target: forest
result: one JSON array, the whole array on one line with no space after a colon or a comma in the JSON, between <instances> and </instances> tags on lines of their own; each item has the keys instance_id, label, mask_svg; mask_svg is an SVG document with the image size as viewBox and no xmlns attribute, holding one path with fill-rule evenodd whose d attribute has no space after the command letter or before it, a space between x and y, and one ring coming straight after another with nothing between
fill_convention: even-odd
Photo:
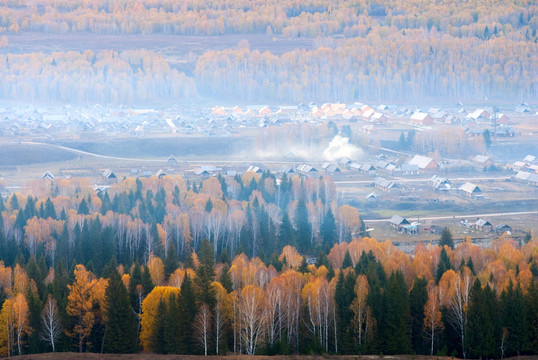
<instances>
[{"instance_id":1,"label":"forest","mask_svg":"<svg viewBox=\"0 0 538 360\"><path fill-rule=\"evenodd\" d=\"M87 54L66 52L51 55L27 50L28 54L12 53L0 58L0 71L6 74L1 96L7 99L25 99L45 101L51 98L61 101L123 103L134 103L159 99L192 99L201 96L227 99L238 96L244 101L277 101L291 103L311 101L369 101L392 102L440 99L461 100L508 99L529 100L537 97L536 71L538 48L536 31L538 26L537 7L533 1L494 1L475 0L465 4L449 1L385 1L357 0L324 2L317 0L302 1L280 0L275 2L255 1L194 1L143 0L135 3L117 0L94 0L79 2L60 0L7 0L0 7L0 50L11 42L16 43L18 34L41 33L95 35L118 35L132 34L213 37L217 43L221 36L240 34L246 37L237 47L218 50L210 46L196 53L167 55L147 51L143 57L152 59L159 69L157 80L148 77L146 68L139 65L140 52L100 53L91 56L98 58L88 63ZM275 52L258 50L256 43L248 45L248 35L264 34L269 39L316 38L311 48L289 51L279 55ZM111 77L105 98L98 84L107 76ZM181 71L170 65L177 61L177 55L189 65ZM66 57L71 63L64 68L57 66L59 59ZM31 79L18 68L24 68L39 75ZM91 91L79 91L79 82ZM57 83L66 85L56 90Z\"/></svg>"},{"instance_id":2,"label":"forest","mask_svg":"<svg viewBox=\"0 0 538 360\"><path fill-rule=\"evenodd\" d=\"M367 236L358 208L338 204L334 182L329 177L307 178L248 173L234 178L214 177L193 183L176 176L124 179L106 192L95 193L87 179L42 180L29 183L26 192L0 199L0 356L52 351L131 353L141 351L172 354L420 354L453 355L461 358L500 357L538 353L538 240L531 232L519 243L503 233L486 248L475 245L469 238L456 245L448 228L443 231L438 245L418 243L413 254L406 254L388 240L381 242Z\"/></svg>"}]
</instances>

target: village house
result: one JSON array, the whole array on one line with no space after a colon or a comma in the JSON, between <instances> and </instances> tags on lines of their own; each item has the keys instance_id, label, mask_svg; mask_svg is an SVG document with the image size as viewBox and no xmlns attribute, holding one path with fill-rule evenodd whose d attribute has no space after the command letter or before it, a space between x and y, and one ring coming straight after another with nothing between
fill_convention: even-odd
<instances>
[{"instance_id":1,"label":"village house","mask_svg":"<svg viewBox=\"0 0 538 360\"><path fill-rule=\"evenodd\" d=\"M418 226L414 224L408 223L410 222L406 219L398 215L393 215L389 222L390 226L397 230L397 231L401 233L412 234L418 234Z\"/></svg>"},{"instance_id":2,"label":"village house","mask_svg":"<svg viewBox=\"0 0 538 360\"><path fill-rule=\"evenodd\" d=\"M514 177L515 180L521 182L534 186L538 186L538 174L524 171L519 171Z\"/></svg>"},{"instance_id":3,"label":"village house","mask_svg":"<svg viewBox=\"0 0 538 360\"><path fill-rule=\"evenodd\" d=\"M412 124L419 125L430 125L434 123L433 119L429 114L422 112L416 112L411 115L410 119L410 123Z\"/></svg>"},{"instance_id":4,"label":"village house","mask_svg":"<svg viewBox=\"0 0 538 360\"><path fill-rule=\"evenodd\" d=\"M167 160L167 165L170 166L176 166L178 163L177 159L173 156L175 155L170 155Z\"/></svg>"},{"instance_id":5,"label":"village house","mask_svg":"<svg viewBox=\"0 0 538 360\"><path fill-rule=\"evenodd\" d=\"M506 233L510 234L512 232L512 228L508 225L503 223L498 225L495 228L495 232L500 235Z\"/></svg>"},{"instance_id":6,"label":"village house","mask_svg":"<svg viewBox=\"0 0 538 360\"><path fill-rule=\"evenodd\" d=\"M476 185L469 182L464 183L466 184L461 185L458 189L462 195L467 196L465 197L473 198L482 193L481 189Z\"/></svg>"},{"instance_id":7,"label":"village house","mask_svg":"<svg viewBox=\"0 0 538 360\"><path fill-rule=\"evenodd\" d=\"M448 179L435 175L429 180L432 182L432 186L434 189L439 191L444 190L449 190L453 187L451 183Z\"/></svg>"},{"instance_id":8,"label":"village house","mask_svg":"<svg viewBox=\"0 0 538 360\"><path fill-rule=\"evenodd\" d=\"M388 192L395 186L395 183L382 177L376 177L374 180L374 185L377 189Z\"/></svg>"},{"instance_id":9,"label":"village house","mask_svg":"<svg viewBox=\"0 0 538 360\"><path fill-rule=\"evenodd\" d=\"M480 168L488 168L494 165L494 163L490 156L483 155L477 155L473 157L472 161L474 165Z\"/></svg>"},{"instance_id":10,"label":"village house","mask_svg":"<svg viewBox=\"0 0 538 360\"><path fill-rule=\"evenodd\" d=\"M303 165L299 165L296 170L297 172L298 173L305 176L308 175L314 175L318 173L318 170L315 168L311 166L306 164L301 164Z\"/></svg>"},{"instance_id":11,"label":"village house","mask_svg":"<svg viewBox=\"0 0 538 360\"><path fill-rule=\"evenodd\" d=\"M466 116L466 117L475 121L481 120L484 121L489 119L490 115L485 109L476 109L476 110Z\"/></svg>"},{"instance_id":12,"label":"village house","mask_svg":"<svg viewBox=\"0 0 538 360\"><path fill-rule=\"evenodd\" d=\"M108 185L119 182L118 181L118 180L114 172L113 172L109 169L107 169L103 172L102 177L102 182Z\"/></svg>"},{"instance_id":13,"label":"village house","mask_svg":"<svg viewBox=\"0 0 538 360\"><path fill-rule=\"evenodd\" d=\"M473 224L473 228L474 228L479 231L486 232L491 232L493 228L492 224L488 221L483 219L479 219Z\"/></svg>"},{"instance_id":14,"label":"village house","mask_svg":"<svg viewBox=\"0 0 538 360\"><path fill-rule=\"evenodd\" d=\"M413 165L417 165L420 170L425 171L431 170L435 170L439 167L438 165L432 158L424 156L419 155L415 155L409 162L408 164Z\"/></svg>"}]
</instances>

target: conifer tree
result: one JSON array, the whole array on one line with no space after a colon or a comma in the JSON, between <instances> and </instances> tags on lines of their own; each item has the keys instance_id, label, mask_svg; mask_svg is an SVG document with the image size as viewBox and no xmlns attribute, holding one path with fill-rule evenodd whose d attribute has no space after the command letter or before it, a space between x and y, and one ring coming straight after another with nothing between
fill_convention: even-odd
<instances>
[{"instance_id":1,"label":"conifer tree","mask_svg":"<svg viewBox=\"0 0 538 360\"><path fill-rule=\"evenodd\" d=\"M296 235L297 247L299 252L303 253L307 251L310 247L311 229L310 224L308 220L308 213L304 199L301 197L298 202L297 207L295 213L295 221Z\"/></svg>"},{"instance_id":2,"label":"conifer tree","mask_svg":"<svg viewBox=\"0 0 538 360\"><path fill-rule=\"evenodd\" d=\"M436 273L436 282L438 283L442 276L445 272L451 269L451 265L450 260L446 251L444 247L443 247L440 254L440 258Z\"/></svg>"},{"instance_id":3,"label":"conifer tree","mask_svg":"<svg viewBox=\"0 0 538 360\"><path fill-rule=\"evenodd\" d=\"M411 344L416 353L421 354L425 354L426 350L424 346L423 335L424 307L428 299L427 282L424 278L415 278L412 289L409 294L409 298L410 312L412 321L411 328Z\"/></svg>"},{"instance_id":4,"label":"conifer tree","mask_svg":"<svg viewBox=\"0 0 538 360\"><path fill-rule=\"evenodd\" d=\"M133 311L130 305L129 295L118 273L114 271L111 276L105 293L106 299L106 331L104 348L105 352L118 353L129 353L136 352L138 340L137 333L137 320Z\"/></svg>"},{"instance_id":5,"label":"conifer tree","mask_svg":"<svg viewBox=\"0 0 538 360\"><path fill-rule=\"evenodd\" d=\"M443 247L446 245L450 247L452 249L454 249L454 243L451 232L450 231L448 228L449 227L445 227L441 235L439 246Z\"/></svg>"},{"instance_id":6,"label":"conifer tree","mask_svg":"<svg viewBox=\"0 0 538 360\"><path fill-rule=\"evenodd\" d=\"M409 353L411 349L410 344L410 315L408 294L407 287L404 280L403 274L399 271L390 274L383 296L383 316L380 323L383 347L382 346L383 353L390 354L402 354Z\"/></svg>"},{"instance_id":7,"label":"conifer tree","mask_svg":"<svg viewBox=\"0 0 538 360\"><path fill-rule=\"evenodd\" d=\"M330 208L329 208L324 218L320 228L320 233L322 240L323 248L328 252L333 245L337 239L337 235L336 224L334 216Z\"/></svg>"}]
</instances>

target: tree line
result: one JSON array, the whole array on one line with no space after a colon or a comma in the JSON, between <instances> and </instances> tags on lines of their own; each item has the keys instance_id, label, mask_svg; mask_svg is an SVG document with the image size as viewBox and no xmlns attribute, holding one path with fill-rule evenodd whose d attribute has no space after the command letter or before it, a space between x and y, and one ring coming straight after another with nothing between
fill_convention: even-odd
<instances>
[{"instance_id":1,"label":"tree line","mask_svg":"<svg viewBox=\"0 0 538 360\"><path fill-rule=\"evenodd\" d=\"M356 36L364 25L386 24L395 26L399 29L432 28L459 36L467 36L485 38L519 32L531 32L535 30L536 6L531 1L511 2L498 2L493 9L488 1L478 0L462 5L447 1L440 2L416 1L412 3L397 1L374 2L365 0L355 1L328 1L311 0L305 1L281 0L271 3L243 1L230 2L220 1L187 1L179 3L167 0L147 0L131 3L118 0L95 0L77 3L60 0L46 0L30 1L9 0L0 9L0 31L18 32L25 31L35 31L51 33L88 32L104 34L167 34L200 35L247 34L257 33L280 34L290 37L314 37L341 34L350 37Z\"/></svg>"},{"instance_id":2,"label":"tree line","mask_svg":"<svg viewBox=\"0 0 538 360\"><path fill-rule=\"evenodd\" d=\"M207 354L243 353L250 354L330 353L349 354L363 353L392 354L406 353L495 357L537 353L538 240L530 233L521 244L504 235L493 241L489 248L480 248L468 239L455 248L450 232L445 229L439 245L417 245L413 255L407 255L388 240L382 243L366 236L358 210L347 205L336 206L334 185L330 178L276 177L268 171L262 174L249 173L233 178L213 177L198 183L167 176L138 179L128 178L110 188L107 193L97 194L81 179L46 180L28 185L33 195L15 194L0 202L0 304L0 352L5 355L51 351L136 352L142 350L158 353Z\"/></svg>"}]
</instances>

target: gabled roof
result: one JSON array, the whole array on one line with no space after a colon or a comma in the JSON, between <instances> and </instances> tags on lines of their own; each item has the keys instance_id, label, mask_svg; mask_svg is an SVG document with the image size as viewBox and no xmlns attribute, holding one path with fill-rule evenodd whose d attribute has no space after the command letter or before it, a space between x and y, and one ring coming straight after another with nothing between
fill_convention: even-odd
<instances>
[{"instance_id":1,"label":"gabled roof","mask_svg":"<svg viewBox=\"0 0 538 360\"><path fill-rule=\"evenodd\" d=\"M316 171L318 170L311 166L306 164L303 164L299 166L298 165L297 170L300 172L305 173L314 172L318 172Z\"/></svg>"},{"instance_id":2,"label":"gabled roof","mask_svg":"<svg viewBox=\"0 0 538 360\"><path fill-rule=\"evenodd\" d=\"M177 160L174 155L171 154L168 158L167 161L169 163L175 163L173 164L177 163Z\"/></svg>"},{"instance_id":3,"label":"gabled roof","mask_svg":"<svg viewBox=\"0 0 538 360\"><path fill-rule=\"evenodd\" d=\"M522 160L525 162L531 163L535 161L536 157L532 155L528 155Z\"/></svg>"},{"instance_id":4,"label":"gabled roof","mask_svg":"<svg viewBox=\"0 0 538 360\"><path fill-rule=\"evenodd\" d=\"M117 178L115 174L109 169L106 169L103 173L103 177L106 179L115 179Z\"/></svg>"},{"instance_id":5,"label":"gabled roof","mask_svg":"<svg viewBox=\"0 0 538 360\"><path fill-rule=\"evenodd\" d=\"M157 177L160 178L164 176L166 176L166 174L161 168L156 174Z\"/></svg>"},{"instance_id":6,"label":"gabled roof","mask_svg":"<svg viewBox=\"0 0 538 360\"><path fill-rule=\"evenodd\" d=\"M488 226L492 226L490 222L486 220L482 219L478 219L475 224L475 225L479 227Z\"/></svg>"},{"instance_id":7,"label":"gabled roof","mask_svg":"<svg viewBox=\"0 0 538 360\"><path fill-rule=\"evenodd\" d=\"M390 223L396 225L404 225L410 224L409 221L402 217L398 215L393 215L391 219L390 218Z\"/></svg>"},{"instance_id":8,"label":"gabled roof","mask_svg":"<svg viewBox=\"0 0 538 360\"><path fill-rule=\"evenodd\" d=\"M251 165L246 171L248 172L261 173L263 172L259 167Z\"/></svg>"},{"instance_id":9,"label":"gabled roof","mask_svg":"<svg viewBox=\"0 0 538 360\"><path fill-rule=\"evenodd\" d=\"M413 120L423 120L429 116L429 114L422 112L416 112L412 114L410 118Z\"/></svg>"},{"instance_id":10,"label":"gabled roof","mask_svg":"<svg viewBox=\"0 0 538 360\"><path fill-rule=\"evenodd\" d=\"M434 160L432 158L424 156L419 155L415 155L409 162L410 165L417 165L419 169L423 169L427 168L432 161L434 162Z\"/></svg>"},{"instance_id":11,"label":"gabled roof","mask_svg":"<svg viewBox=\"0 0 538 360\"><path fill-rule=\"evenodd\" d=\"M48 179L51 181L55 180L54 179L54 175L50 172L47 170L42 176L41 180Z\"/></svg>"},{"instance_id":12,"label":"gabled roof","mask_svg":"<svg viewBox=\"0 0 538 360\"><path fill-rule=\"evenodd\" d=\"M460 190L471 194L479 192L481 192L481 189L475 184L469 183L471 182L466 182L466 183L460 186L459 189Z\"/></svg>"},{"instance_id":13,"label":"gabled roof","mask_svg":"<svg viewBox=\"0 0 538 360\"><path fill-rule=\"evenodd\" d=\"M386 179L382 177L378 177L374 179L374 183L375 185L385 189L390 190L395 184L394 182Z\"/></svg>"}]
</instances>

